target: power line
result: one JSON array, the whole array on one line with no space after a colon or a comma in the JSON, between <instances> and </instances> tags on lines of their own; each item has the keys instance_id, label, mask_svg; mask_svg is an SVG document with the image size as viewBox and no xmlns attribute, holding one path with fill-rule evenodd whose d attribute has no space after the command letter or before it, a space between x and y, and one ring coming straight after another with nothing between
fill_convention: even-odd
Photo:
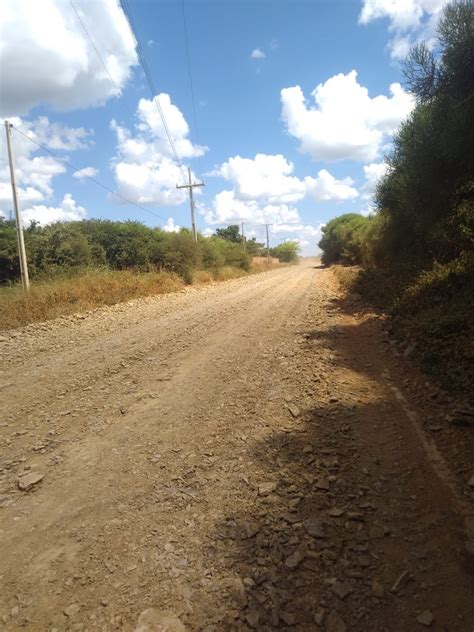
<instances>
[{"instance_id":1,"label":"power line","mask_svg":"<svg viewBox=\"0 0 474 632\"><path fill-rule=\"evenodd\" d=\"M199 146L198 134L197 113L196 115L195 98L193 80L192 76L191 61L189 45L188 36L187 24L185 10L185 0L181 0L183 20L185 39L186 48L186 52L188 71L190 86L192 105L193 114L194 122L194 134L196 146Z\"/></svg>"},{"instance_id":2,"label":"power line","mask_svg":"<svg viewBox=\"0 0 474 632\"><path fill-rule=\"evenodd\" d=\"M173 154L175 161L182 170L183 166L179 157L163 111L159 100L157 91L153 81L153 79L145 58L143 52L140 42L137 36L137 31L135 23L128 4L128 0L121 0L123 10L129 22L131 30L134 35L137 45L137 51L140 62L152 96L152 101L154 102L160 117ZM183 180L184 178L184 171L183 173Z\"/></svg>"},{"instance_id":3,"label":"power line","mask_svg":"<svg viewBox=\"0 0 474 632\"><path fill-rule=\"evenodd\" d=\"M49 154L58 160L67 167L71 168L74 172L81 173L83 177L87 178L99 186L133 206L154 216L166 222L165 218L150 210L134 202L101 182L92 176L88 175L86 172L72 164L72 163L49 149L23 132L17 127L11 126L12 129Z\"/></svg>"},{"instance_id":4,"label":"power line","mask_svg":"<svg viewBox=\"0 0 474 632\"><path fill-rule=\"evenodd\" d=\"M76 17L89 41L98 57L110 81L119 95L122 93L121 89L116 83L96 45L89 32L76 7L74 4L73 0L69 0L71 6L76 16ZM134 115L126 104L127 103L123 102L128 112L132 119Z\"/></svg>"}]
</instances>

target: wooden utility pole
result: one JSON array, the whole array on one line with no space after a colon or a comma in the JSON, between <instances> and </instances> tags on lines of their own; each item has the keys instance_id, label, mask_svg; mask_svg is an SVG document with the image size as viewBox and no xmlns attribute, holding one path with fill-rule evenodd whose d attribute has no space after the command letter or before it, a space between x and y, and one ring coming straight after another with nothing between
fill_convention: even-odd
<instances>
[{"instance_id":1,"label":"wooden utility pole","mask_svg":"<svg viewBox=\"0 0 474 632\"><path fill-rule=\"evenodd\" d=\"M264 224L264 225L266 229L266 235L267 253L267 259L268 261L270 256L269 237L269 226L270 228L271 224Z\"/></svg>"},{"instance_id":2,"label":"wooden utility pole","mask_svg":"<svg viewBox=\"0 0 474 632\"><path fill-rule=\"evenodd\" d=\"M189 183L185 185L176 185L176 188L181 189L185 188L189 189L190 205L191 212L192 232L194 241L197 241L197 235L195 221L195 209L193 192L193 188L205 186L204 182L198 183L192 183L191 174L191 170L192 169L188 168L188 175Z\"/></svg>"},{"instance_id":3,"label":"wooden utility pole","mask_svg":"<svg viewBox=\"0 0 474 632\"><path fill-rule=\"evenodd\" d=\"M28 266L24 241L24 237L17 191L13 155L11 141L11 129L12 125L6 120L5 122L7 145L10 173L13 201L15 214L16 226L17 242L19 257L22 286L25 291L29 291L30 286L29 281Z\"/></svg>"},{"instance_id":4,"label":"wooden utility pole","mask_svg":"<svg viewBox=\"0 0 474 632\"><path fill-rule=\"evenodd\" d=\"M244 222L242 222L241 225L241 232L243 247L243 251L246 252L246 240L244 230Z\"/></svg>"}]
</instances>

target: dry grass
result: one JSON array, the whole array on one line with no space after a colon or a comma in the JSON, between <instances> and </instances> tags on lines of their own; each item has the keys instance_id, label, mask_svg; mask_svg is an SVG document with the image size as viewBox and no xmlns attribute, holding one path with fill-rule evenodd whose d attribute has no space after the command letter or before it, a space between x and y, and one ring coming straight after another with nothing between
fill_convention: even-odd
<instances>
[{"instance_id":1,"label":"dry grass","mask_svg":"<svg viewBox=\"0 0 474 632\"><path fill-rule=\"evenodd\" d=\"M73 277L62 278L33 283L29 294L25 295L20 286L0 289L0 330L13 329L29 323L49 320L59 316L80 312L103 306L110 305L140 297L176 291L184 287L184 283L178 276L163 272L153 272L140 274L129 271L93 271Z\"/></svg>"},{"instance_id":2,"label":"dry grass","mask_svg":"<svg viewBox=\"0 0 474 632\"><path fill-rule=\"evenodd\" d=\"M213 282L215 280L214 277L211 272L210 272L206 270L198 270L193 273L193 283L196 284L205 284Z\"/></svg>"},{"instance_id":3,"label":"dry grass","mask_svg":"<svg viewBox=\"0 0 474 632\"><path fill-rule=\"evenodd\" d=\"M245 276L249 273L240 268L236 268L229 266L225 266L216 271L215 276L215 280L220 281L224 281L241 277Z\"/></svg>"},{"instance_id":4,"label":"dry grass","mask_svg":"<svg viewBox=\"0 0 474 632\"><path fill-rule=\"evenodd\" d=\"M350 267L338 265L333 265L332 269L335 275L343 287L347 290L351 291L358 276L361 269L359 266L350 266Z\"/></svg>"},{"instance_id":5,"label":"dry grass","mask_svg":"<svg viewBox=\"0 0 474 632\"><path fill-rule=\"evenodd\" d=\"M25 295L20 286L0 288L0 331L18 328L30 323L47 321L63 315L82 312L104 306L111 305L141 297L177 291L185 287L183 279L176 275L164 272L137 273L129 270L120 271L100 270L91 270L76 276L57 278L33 282L29 294ZM252 266L251 272L247 272L242 269L227 266L214 273L204 270L199 270L193 273L193 283L202 284L239 278L249 274L263 272L280 266L274 264L258 263Z\"/></svg>"},{"instance_id":6,"label":"dry grass","mask_svg":"<svg viewBox=\"0 0 474 632\"><path fill-rule=\"evenodd\" d=\"M266 260L257 262L254 260L251 271L254 273L259 273L267 271L287 265L280 262L276 263L273 261L267 262Z\"/></svg>"}]
</instances>

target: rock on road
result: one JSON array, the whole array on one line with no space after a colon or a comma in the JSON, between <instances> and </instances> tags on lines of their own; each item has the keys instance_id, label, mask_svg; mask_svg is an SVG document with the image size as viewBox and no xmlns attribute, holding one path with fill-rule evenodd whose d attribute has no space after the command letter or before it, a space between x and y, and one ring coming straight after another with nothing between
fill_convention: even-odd
<instances>
[{"instance_id":1,"label":"rock on road","mask_svg":"<svg viewBox=\"0 0 474 632\"><path fill-rule=\"evenodd\" d=\"M473 582L462 554L464 531L459 502L416 427L416 409L402 393L403 359L395 359L382 342L382 328L365 329L359 316L349 311L331 271L306 261L301 265L65 318L3 335L0 344L2 418L0 424L0 628L7 630L156 630L206 632L262 630L410 632L423 629L472 632L474 621Z\"/></svg>"}]
</instances>

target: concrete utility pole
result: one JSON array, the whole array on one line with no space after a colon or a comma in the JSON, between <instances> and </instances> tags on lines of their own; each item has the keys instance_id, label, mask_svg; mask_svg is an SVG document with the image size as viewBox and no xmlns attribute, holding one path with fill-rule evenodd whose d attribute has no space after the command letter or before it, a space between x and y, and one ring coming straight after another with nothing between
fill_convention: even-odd
<instances>
[{"instance_id":1,"label":"concrete utility pole","mask_svg":"<svg viewBox=\"0 0 474 632\"><path fill-rule=\"evenodd\" d=\"M244 230L244 222L242 222L241 225L241 231L243 247L243 251L246 252L246 240Z\"/></svg>"},{"instance_id":2,"label":"concrete utility pole","mask_svg":"<svg viewBox=\"0 0 474 632\"><path fill-rule=\"evenodd\" d=\"M270 256L269 237L269 227L273 224L264 224L264 225L266 229L266 235L267 253L267 260L268 260Z\"/></svg>"},{"instance_id":3,"label":"concrete utility pole","mask_svg":"<svg viewBox=\"0 0 474 632\"><path fill-rule=\"evenodd\" d=\"M191 176L191 170L192 169L188 168L188 175L189 183L185 185L176 185L176 188L181 189L185 188L189 189L190 203L191 214L192 230L194 241L197 241L197 235L195 221L195 209L193 193L193 188L205 186L204 182L198 183L192 183Z\"/></svg>"},{"instance_id":4,"label":"concrete utility pole","mask_svg":"<svg viewBox=\"0 0 474 632\"><path fill-rule=\"evenodd\" d=\"M30 286L29 281L28 267L24 239L23 230L21 220L21 215L18 198L16 185L14 165L11 141L11 130L12 126L6 119L5 123L7 144L12 192L15 214L16 223L17 243L19 256L22 285L25 291L29 291Z\"/></svg>"}]
</instances>

